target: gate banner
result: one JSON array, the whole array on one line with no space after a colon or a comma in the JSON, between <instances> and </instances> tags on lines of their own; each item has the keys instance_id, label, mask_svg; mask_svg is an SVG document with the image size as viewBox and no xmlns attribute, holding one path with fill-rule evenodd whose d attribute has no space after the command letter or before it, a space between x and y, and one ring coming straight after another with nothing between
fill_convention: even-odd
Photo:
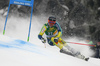
<instances>
[{"instance_id":1,"label":"gate banner","mask_svg":"<svg viewBox=\"0 0 100 66\"><path fill-rule=\"evenodd\" d=\"M29 6L32 7L33 5L34 0L10 0L10 4L14 4L19 5Z\"/></svg>"}]
</instances>

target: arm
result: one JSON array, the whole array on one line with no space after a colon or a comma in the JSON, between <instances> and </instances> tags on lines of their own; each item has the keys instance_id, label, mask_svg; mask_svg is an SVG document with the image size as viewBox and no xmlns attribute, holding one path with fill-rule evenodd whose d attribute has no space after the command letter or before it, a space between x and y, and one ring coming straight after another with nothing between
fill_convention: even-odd
<instances>
[{"instance_id":1,"label":"arm","mask_svg":"<svg viewBox=\"0 0 100 66\"><path fill-rule=\"evenodd\" d=\"M41 30L39 34L38 33L38 38L41 39L43 34L44 34L46 30L46 26L44 25Z\"/></svg>"},{"instance_id":2,"label":"arm","mask_svg":"<svg viewBox=\"0 0 100 66\"><path fill-rule=\"evenodd\" d=\"M59 24L57 22L56 26L58 31L58 35L54 37L56 38L60 38L62 35L62 30Z\"/></svg>"},{"instance_id":3,"label":"arm","mask_svg":"<svg viewBox=\"0 0 100 66\"><path fill-rule=\"evenodd\" d=\"M58 40L62 35L62 30L59 24L57 23L56 22L57 31L58 29L58 34L54 37L51 38L51 41L58 42Z\"/></svg>"}]
</instances>

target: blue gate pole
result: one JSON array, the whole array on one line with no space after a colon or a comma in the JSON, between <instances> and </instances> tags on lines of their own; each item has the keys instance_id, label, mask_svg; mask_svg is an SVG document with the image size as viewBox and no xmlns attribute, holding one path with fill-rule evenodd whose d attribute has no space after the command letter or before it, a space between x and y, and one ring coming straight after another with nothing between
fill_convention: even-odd
<instances>
[{"instance_id":1,"label":"blue gate pole","mask_svg":"<svg viewBox=\"0 0 100 66\"><path fill-rule=\"evenodd\" d=\"M33 7L32 5L31 12L30 21L29 30L28 37L27 41L29 41L30 35L31 25L32 17L33 11Z\"/></svg>"},{"instance_id":2,"label":"blue gate pole","mask_svg":"<svg viewBox=\"0 0 100 66\"><path fill-rule=\"evenodd\" d=\"M5 22L3 33L4 36L5 33L6 25L7 21L10 8L10 3L8 9L8 10Z\"/></svg>"}]
</instances>

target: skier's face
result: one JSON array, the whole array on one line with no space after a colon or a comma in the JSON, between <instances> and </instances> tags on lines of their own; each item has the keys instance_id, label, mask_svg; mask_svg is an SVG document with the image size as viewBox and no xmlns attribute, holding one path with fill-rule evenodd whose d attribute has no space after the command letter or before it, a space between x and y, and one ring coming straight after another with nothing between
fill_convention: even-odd
<instances>
[{"instance_id":1,"label":"skier's face","mask_svg":"<svg viewBox=\"0 0 100 66\"><path fill-rule=\"evenodd\" d=\"M56 22L57 21L52 21L48 20L49 26L52 27Z\"/></svg>"}]
</instances>

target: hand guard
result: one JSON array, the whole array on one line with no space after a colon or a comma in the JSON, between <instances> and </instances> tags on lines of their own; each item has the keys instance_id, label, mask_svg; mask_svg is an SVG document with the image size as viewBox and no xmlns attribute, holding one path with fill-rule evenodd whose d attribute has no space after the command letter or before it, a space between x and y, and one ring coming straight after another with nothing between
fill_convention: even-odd
<instances>
[{"instance_id":1,"label":"hand guard","mask_svg":"<svg viewBox=\"0 0 100 66\"><path fill-rule=\"evenodd\" d=\"M46 43L46 39L42 38L41 39L42 43Z\"/></svg>"}]
</instances>

